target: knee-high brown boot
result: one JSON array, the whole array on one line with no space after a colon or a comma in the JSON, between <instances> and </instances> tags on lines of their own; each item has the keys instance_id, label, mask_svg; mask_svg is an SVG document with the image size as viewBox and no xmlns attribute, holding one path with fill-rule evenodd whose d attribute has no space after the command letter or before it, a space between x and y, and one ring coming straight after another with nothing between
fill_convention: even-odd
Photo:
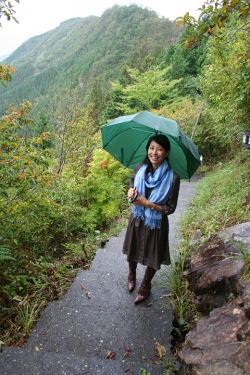
<instances>
[{"instance_id":1,"label":"knee-high brown boot","mask_svg":"<svg viewBox=\"0 0 250 375\"><path fill-rule=\"evenodd\" d=\"M137 263L135 262L129 262L129 267L128 284L127 283L129 292L132 292L134 290L136 283L136 273Z\"/></svg>"},{"instance_id":2,"label":"knee-high brown boot","mask_svg":"<svg viewBox=\"0 0 250 375\"><path fill-rule=\"evenodd\" d=\"M136 304L140 303L145 300L148 296L150 292L151 288L151 281L157 271L150 267L147 267L145 273L144 277L140 286L137 297L134 302Z\"/></svg>"}]
</instances>

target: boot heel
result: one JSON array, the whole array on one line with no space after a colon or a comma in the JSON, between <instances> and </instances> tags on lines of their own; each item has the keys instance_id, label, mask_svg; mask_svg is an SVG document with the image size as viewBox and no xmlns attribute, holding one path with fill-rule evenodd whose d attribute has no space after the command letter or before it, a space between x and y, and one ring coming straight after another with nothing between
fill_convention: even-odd
<instances>
[{"instance_id":1,"label":"boot heel","mask_svg":"<svg viewBox=\"0 0 250 375\"><path fill-rule=\"evenodd\" d=\"M151 286L151 281L156 272L157 271L148 266L146 269L145 274L139 289L137 297L134 302L136 304L140 303L147 299L147 298L150 293L152 285Z\"/></svg>"}]
</instances>

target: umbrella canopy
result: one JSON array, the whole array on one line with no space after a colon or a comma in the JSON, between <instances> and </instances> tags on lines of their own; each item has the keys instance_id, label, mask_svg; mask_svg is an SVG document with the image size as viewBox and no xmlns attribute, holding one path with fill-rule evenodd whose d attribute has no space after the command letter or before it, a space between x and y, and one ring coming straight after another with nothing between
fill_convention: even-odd
<instances>
[{"instance_id":1,"label":"umbrella canopy","mask_svg":"<svg viewBox=\"0 0 250 375\"><path fill-rule=\"evenodd\" d=\"M150 137L155 134L163 134L167 136L170 142L171 149L168 159L171 168L178 174L181 179L190 179L197 169L200 164L200 156L192 140L185 135L180 129L177 123L173 120L162 117L151 113L147 111L143 111L133 115L119 117L109 122L101 128L103 148L107 151L125 166L132 169L139 163L143 161L146 155L146 145Z\"/></svg>"}]
</instances>

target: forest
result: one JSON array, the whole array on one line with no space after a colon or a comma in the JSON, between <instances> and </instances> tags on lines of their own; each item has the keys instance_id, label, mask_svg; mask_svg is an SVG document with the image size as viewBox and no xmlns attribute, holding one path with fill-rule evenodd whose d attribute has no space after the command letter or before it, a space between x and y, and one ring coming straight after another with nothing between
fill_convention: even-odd
<instances>
[{"instance_id":1,"label":"forest","mask_svg":"<svg viewBox=\"0 0 250 375\"><path fill-rule=\"evenodd\" d=\"M134 5L113 7L105 11L101 17L76 18L64 22L54 30L28 40L0 65L0 235L0 340L3 344L20 346L26 341L37 318L48 302L61 297L80 268L88 269L98 247L102 247L112 233L117 233L125 224L131 208L125 197L131 170L125 168L102 148L100 127L114 118L146 110L158 115L175 120L186 134L192 138L204 160L204 164L199 173L217 173L229 180L228 191L223 191L220 196L227 202L227 211L222 205L214 225L204 225L212 222L210 209L204 222L194 222L190 233L200 227L208 236L218 229L250 220L249 180L250 152L243 144L241 132L250 132L250 3L245 0L214 0L201 4L200 15L197 20L187 13L174 21L157 17L156 12ZM0 4L0 16L14 17L13 8L4 9Z\"/></svg>"}]
</instances>

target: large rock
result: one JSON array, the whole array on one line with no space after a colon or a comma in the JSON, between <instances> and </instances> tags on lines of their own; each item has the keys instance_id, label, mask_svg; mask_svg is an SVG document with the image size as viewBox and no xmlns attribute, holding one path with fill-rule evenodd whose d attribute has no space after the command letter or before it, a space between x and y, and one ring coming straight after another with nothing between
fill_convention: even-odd
<instances>
[{"instance_id":1,"label":"large rock","mask_svg":"<svg viewBox=\"0 0 250 375\"><path fill-rule=\"evenodd\" d=\"M191 368L184 373L180 373L180 375L245 375L244 371L243 371L233 364L233 363L225 361L221 361L219 362L213 363L203 366L195 366Z\"/></svg>"},{"instance_id":2,"label":"large rock","mask_svg":"<svg viewBox=\"0 0 250 375\"><path fill-rule=\"evenodd\" d=\"M198 248L198 250L193 253L187 275L187 279L189 283L189 288L192 293L193 302L197 305L197 310L207 315L214 307L221 307L233 295L237 295L237 284L246 266L239 249L233 245L226 243L223 239L218 236L212 236L207 242Z\"/></svg>"},{"instance_id":3,"label":"large rock","mask_svg":"<svg viewBox=\"0 0 250 375\"><path fill-rule=\"evenodd\" d=\"M244 245L246 249L250 252L250 222L245 222L232 227L227 228L224 230L218 233L219 236L225 238L225 239L230 241L232 240Z\"/></svg>"},{"instance_id":4,"label":"large rock","mask_svg":"<svg viewBox=\"0 0 250 375\"><path fill-rule=\"evenodd\" d=\"M243 375L250 374L250 281L244 276L248 266L243 259L242 252L248 257L250 250L250 223L244 223L221 232L199 247L193 254L187 265L185 276L189 282L189 287L192 298L202 316L195 329L189 332L181 349L178 354L180 362L180 375Z\"/></svg>"},{"instance_id":5,"label":"large rock","mask_svg":"<svg viewBox=\"0 0 250 375\"><path fill-rule=\"evenodd\" d=\"M236 303L229 303L223 307L213 310L208 317L204 317L200 319L195 330L191 331L187 334L185 342L182 349L179 353L179 357L182 363L182 367L189 368L192 364L192 369L199 372L190 372L190 374L206 374L211 365L222 361L227 362L244 371L249 370L245 373L250 373L250 341L250 322L241 308ZM227 375L235 373L227 373Z\"/></svg>"}]
</instances>

